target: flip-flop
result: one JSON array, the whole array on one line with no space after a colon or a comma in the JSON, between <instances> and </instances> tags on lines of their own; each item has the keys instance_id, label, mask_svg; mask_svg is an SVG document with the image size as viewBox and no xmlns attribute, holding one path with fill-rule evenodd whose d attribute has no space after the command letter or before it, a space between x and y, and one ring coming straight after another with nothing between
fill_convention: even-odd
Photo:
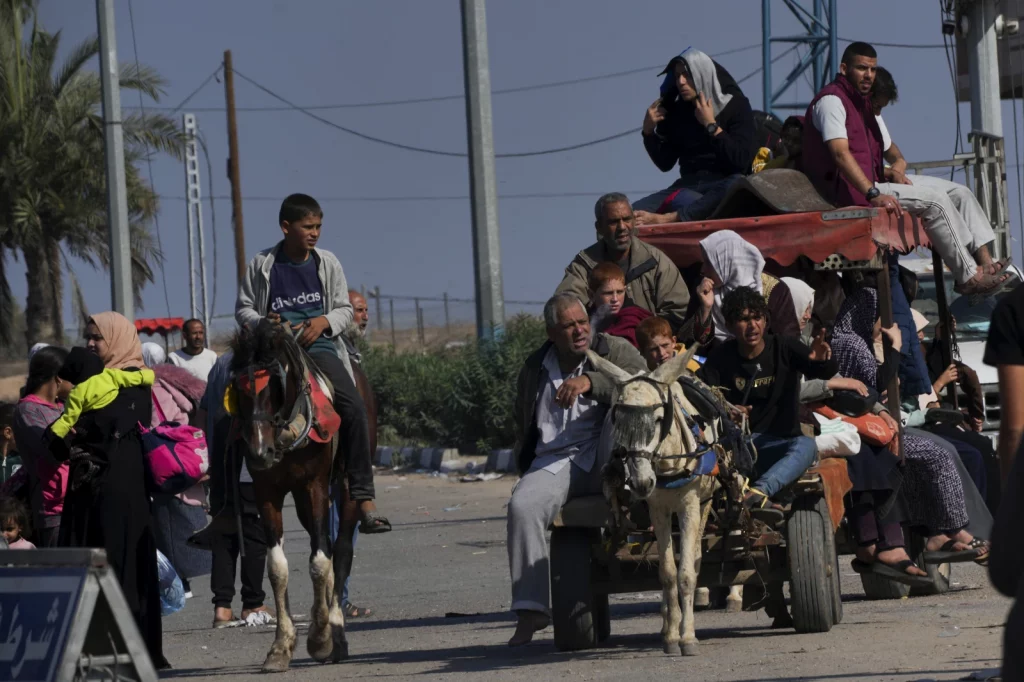
<instances>
[{"instance_id":1,"label":"flip-flop","mask_svg":"<svg viewBox=\"0 0 1024 682\"><path fill-rule=\"evenodd\" d=\"M375 511L365 514L360 524L359 529L360 534L376 534L390 532L392 529L391 525L387 518Z\"/></svg>"},{"instance_id":2,"label":"flip-flop","mask_svg":"<svg viewBox=\"0 0 1024 682\"><path fill-rule=\"evenodd\" d=\"M948 540L939 550L931 551L924 551L922 554L923 561L928 564L955 563L963 563L976 561L979 557L979 553L976 549L960 550L958 551L951 548L959 542L955 540Z\"/></svg>"},{"instance_id":3,"label":"flip-flop","mask_svg":"<svg viewBox=\"0 0 1024 682\"><path fill-rule=\"evenodd\" d=\"M368 617L373 615L372 609L357 606L349 601L344 601L343 608L344 614L346 618L355 618Z\"/></svg>"},{"instance_id":4,"label":"flip-flop","mask_svg":"<svg viewBox=\"0 0 1024 682\"><path fill-rule=\"evenodd\" d=\"M906 573L906 569L912 566L916 566L913 561L906 559L893 564L888 564L877 560L873 562L866 562L855 558L851 563L852 569L859 574L874 574L887 579L914 587L927 587L932 584L932 580L926 576L917 576Z\"/></svg>"}]
</instances>

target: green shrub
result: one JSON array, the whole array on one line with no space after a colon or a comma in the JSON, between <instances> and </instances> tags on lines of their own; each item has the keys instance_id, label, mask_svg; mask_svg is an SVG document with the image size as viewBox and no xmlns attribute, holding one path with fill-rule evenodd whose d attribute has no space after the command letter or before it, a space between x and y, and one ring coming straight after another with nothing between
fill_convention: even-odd
<instances>
[{"instance_id":1,"label":"green shrub","mask_svg":"<svg viewBox=\"0 0 1024 682\"><path fill-rule=\"evenodd\" d=\"M378 400L378 433L382 445L427 445L458 448L466 452L512 446L514 439L513 410L517 377L527 356L539 347L546 338L544 327L539 318L523 315L512 319L506 326L504 335L497 341L474 341L461 347L418 352L396 353L389 347L364 348L363 365Z\"/></svg>"}]
</instances>

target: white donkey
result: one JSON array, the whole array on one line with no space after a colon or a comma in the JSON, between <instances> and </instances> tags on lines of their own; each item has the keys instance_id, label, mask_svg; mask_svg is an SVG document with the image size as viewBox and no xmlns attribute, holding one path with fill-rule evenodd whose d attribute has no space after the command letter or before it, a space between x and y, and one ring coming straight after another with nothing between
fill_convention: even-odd
<instances>
[{"instance_id":1,"label":"white donkey","mask_svg":"<svg viewBox=\"0 0 1024 682\"><path fill-rule=\"evenodd\" d=\"M716 456L712 446L718 438L709 427L699 438L691 415L697 414L678 382L696 349L695 344L687 353L679 355L647 374L632 375L588 350L588 357L596 369L617 383L616 393L612 403L613 435L613 456L622 457L625 478L634 494L648 503L659 550L659 573L663 591L662 614L664 652L670 654L697 655L698 647L694 626L694 596L700 564L703 531L710 509L710 499L717 485L711 464ZM677 572L672 539L672 514L677 516L680 529L680 560ZM613 501L613 512L620 523L620 506ZM672 487L658 487L658 479Z\"/></svg>"}]
</instances>

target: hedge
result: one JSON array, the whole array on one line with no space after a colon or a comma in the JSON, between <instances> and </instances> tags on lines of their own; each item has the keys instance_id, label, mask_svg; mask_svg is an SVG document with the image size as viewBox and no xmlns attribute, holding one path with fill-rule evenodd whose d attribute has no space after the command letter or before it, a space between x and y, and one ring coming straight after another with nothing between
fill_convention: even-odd
<instances>
[{"instance_id":1,"label":"hedge","mask_svg":"<svg viewBox=\"0 0 1024 682\"><path fill-rule=\"evenodd\" d=\"M538 348L546 338L543 322L535 317L523 315L515 318L506 325L503 337L494 341L473 341L459 347L399 353L389 346L364 348L362 363L378 400L378 437L381 445L423 445L458 448L464 452L485 452L491 449L512 447L514 439L513 405L517 377L527 356Z\"/></svg>"}]
</instances>

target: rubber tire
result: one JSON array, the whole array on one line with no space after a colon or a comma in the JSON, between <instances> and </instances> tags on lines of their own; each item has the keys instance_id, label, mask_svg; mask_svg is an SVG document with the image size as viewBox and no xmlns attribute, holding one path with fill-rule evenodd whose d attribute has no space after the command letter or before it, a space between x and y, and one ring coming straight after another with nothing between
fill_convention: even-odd
<instances>
[{"instance_id":1,"label":"rubber tire","mask_svg":"<svg viewBox=\"0 0 1024 682\"><path fill-rule=\"evenodd\" d=\"M834 623L833 610L833 599L834 589L827 570L835 560L835 542L826 543L826 537L832 536L827 507L824 516L819 509L825 504L823 498L813 499L801 498L794 503L794 510L786 523L787 549L790 576L789 580L791 600L790 611L796 631L802 633L817 633L828 632Z\"/></svg>"},{"instance_id":2,"label":"rubber tire","mask_svg":"<svg viewBox=\"0 0 1024 682\"><path fill-rule=\"evenodd\" d=\"M832 586L831 595L832 617L833 625L841 623L843 618L843 607L842 598L841 577L837 550L833 539L833 544L832 575L831 582Z\"/></svg>"},{"instance_id":3,"label":"rubber tire","mask_svg":"<svg viewBox=\"0 0 1024 682\"><path fill-rule=\"evenodd\" d=\"M911 588L907 585L890 580L875 574L860 574L861 581L867 600L888 600L901 599L910 595Z\"/></svg>"},{"instance_id":4,"label":"rubber tire","mask_svg":"<svg viewBox=\"0 0 1024 682\"><path fill-rule=\"evenodd\" d=\"M591 549L593 533L587 529L569 528L556 528L552 531L550 545L550 568L552 611L552 621L554 632L554 644L559 651L572 651L597 647L599 640L599 629L595 623L595 596L591 587L592 567Z\"/></svg>"},{"instance_id":5,"label":"rubber tire","mask_svg":"<svg viewBox=\"0 0 1024 682\"><path fill-rule=\"evenodd\" d=\"M925 538L916 532L904 531L909 534L908 552L917 565L924 568L933 583L927 587L912 587L909 591L910 596L927 596L945 594L950 588L952 564L946 563L936 565L924 563L923 557Z\"/></svg>"},{"instance_id":6,"label":"rubber tire","mask_svg":"<svg viewBox=\"0 0 1024 682\"><path fill-rule=\"evenodd\" d=\"M609 595L605 594L595 594L593 598L595 618L597 629L597 638L599 643L606 641L610 636L610 616Z\"/></svg>"}]
</instances>

